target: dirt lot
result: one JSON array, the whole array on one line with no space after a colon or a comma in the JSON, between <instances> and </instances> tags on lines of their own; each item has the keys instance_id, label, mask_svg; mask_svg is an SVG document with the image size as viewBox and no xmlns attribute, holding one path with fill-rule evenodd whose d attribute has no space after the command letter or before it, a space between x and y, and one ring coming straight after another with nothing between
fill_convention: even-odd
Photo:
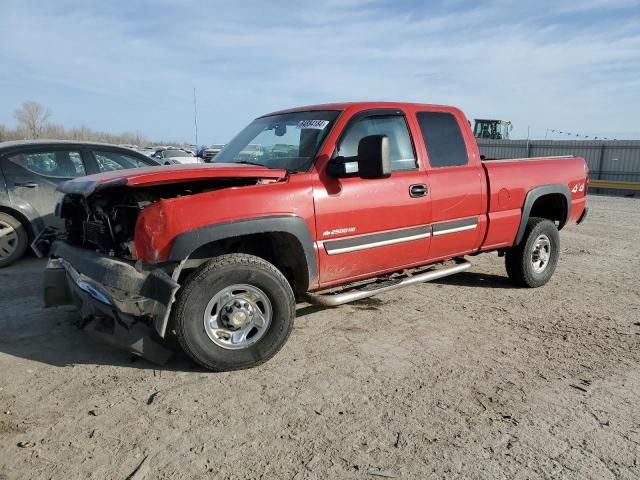
<instances>
[{"instance_id":1,"label":"dirt lot","mask_svg":"<svg viewBox=\"0 0 640 480\"><path fill-rule=\"evenodd\" d=\"M331 311L301 305L293 335L281 353L260 368L226 374L204 373L180 355L163 369L93 341L73 325L76 315L68 309L41 310L40 285L43 261L32 259L0 272L0 480L28 479L127 478L146 456L147 478L321 479L529 478L640 479L640 203L637 199L591 197L591 216L586 224L564 230L559 268L549 286L535 290L515 289L506 279L503 261L494 254L476 257L473 271L434 283L411 287Z\"/></svg>"}]
</instances>

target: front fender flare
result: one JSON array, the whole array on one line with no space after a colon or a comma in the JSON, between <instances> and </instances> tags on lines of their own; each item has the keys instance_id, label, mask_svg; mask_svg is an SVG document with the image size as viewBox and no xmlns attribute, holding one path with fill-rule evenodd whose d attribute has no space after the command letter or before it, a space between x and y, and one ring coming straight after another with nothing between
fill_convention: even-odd
<instances>
[{"instance_id":1,"label":"front fender flare","mask_svg":"<svg viewBox=\"0 0 640 480\"><path fill-rule=\"evenodd\" d=\"M174 239L170 251L168 261L181 261L188 258L198 248L212 242L245 235L261 233L274 233L281 232L291 234L297 238L303 249L307 265L310 285L314 284L318 277L318 271L317 258L311 234L304 220L300 217L292 215L278 215L220 223L205 226L180 234Z\"/></svg>"}]
</instances>

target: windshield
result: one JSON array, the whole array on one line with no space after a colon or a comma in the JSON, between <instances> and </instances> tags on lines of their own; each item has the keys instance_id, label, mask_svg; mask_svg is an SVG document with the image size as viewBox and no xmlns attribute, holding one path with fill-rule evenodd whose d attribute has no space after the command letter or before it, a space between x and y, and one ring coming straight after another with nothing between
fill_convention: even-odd
<instances>
[{"instance_id":1,"label":"windshield","mask_svg":"<svg viewBox=\"0 0 640 480\"><path fill-rule=\"evenodd\" d=\"M340 111L306 111L267 116L256 119L243 130L215 156L214 163L244 163L264 165L269 168L279 168L294 172L308 171L322 142L330 130Z\"/></svg>"},{"instance_id":2,"label":"windshield","mask_svg":"<svg viewBox=\"0 0 640 480\"><path fill-rule=\"evenodd\" d=\"M497 126L497 138L506 139L508 138L509 134L508 128L508 124L505 122L499 122Z\"/></svg>"}]
</instances>

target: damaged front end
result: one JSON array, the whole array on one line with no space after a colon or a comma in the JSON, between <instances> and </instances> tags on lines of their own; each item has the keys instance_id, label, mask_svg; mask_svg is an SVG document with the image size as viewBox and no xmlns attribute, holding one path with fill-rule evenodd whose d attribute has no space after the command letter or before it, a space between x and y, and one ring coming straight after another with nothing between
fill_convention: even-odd
<instances>
[{"instance_id":1,"label":"damaged front end","mask_svg":"<svg viewBox=\"0 0 640 480\"><path fill-rule=\"evenodd\" d=\"M235 169L231 178L229 168L202 168L196 169L138 169L123 172L119 178L116 174L86 177L66 182L59 189L64 195L56 208L56 215L64 220L64 232L55 232L46 242L50 257L44 277L44 306L75 305L80 312L85 329L109 343L117 345L157 363L164 363L172 353L161 344L167 330L172 305L179 287L178 279L184 262L169 262L156 257L151 259L136 252L136 236L143 251L154 238L147 238L149 228L136 229L145 209L152 207L149 212L166 201L179 197L211 192L227 188L253 185L266 180L275 181L283 172ZM153 229L163 231L163 224L154 217Z\"/></svg>"},{"instance_id":2,"label":"damaged front end","mask_svg":"<svg viewBox=\"0 0 640 480\"><path fill-rule=\"evenodd\" d=\"M135 262L116 258L69 244L63 241L55 241L51 248L49 261L44 276L44 297L45 307L64 305L75 305L80 313L85 329L109 343L117 345L156 363L164 364L171 355L171 351L162 346L160 339L165 333L163 326L167 326L169 313L179 285L171 274L179 264L168 264L145 269L136 268Z\"/></svg>"}]
</instances>

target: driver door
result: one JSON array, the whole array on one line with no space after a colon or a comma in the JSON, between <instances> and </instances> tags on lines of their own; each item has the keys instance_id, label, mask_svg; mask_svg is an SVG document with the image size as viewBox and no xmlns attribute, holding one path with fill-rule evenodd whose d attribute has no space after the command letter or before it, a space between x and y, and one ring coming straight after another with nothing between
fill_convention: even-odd
<instances>
[{"instance_id":1,"label":"driver door","mask_svg":"<svg viewBox=\"0 0 640 480\"><path fill-rule=\"evenodd\" d=\"M424 172L420 171L407 120L403 111L383 109L358 113L350 120L335 147L336 156L352 157L357 155L358 143L365 136L377 134L386 135L389 139L392 169L392 174L389 178L364 179L357 176L336 179L326 175L326 171L320 172L320 180L314 187L314 197L316 216L317 243L320 266L320 282L322 286L370 276L379 273L425 262L428 254L430 238L430 229L427 223L430 214L427 191L420 188L426 183Z\"/></svg>"}]
</instances>

